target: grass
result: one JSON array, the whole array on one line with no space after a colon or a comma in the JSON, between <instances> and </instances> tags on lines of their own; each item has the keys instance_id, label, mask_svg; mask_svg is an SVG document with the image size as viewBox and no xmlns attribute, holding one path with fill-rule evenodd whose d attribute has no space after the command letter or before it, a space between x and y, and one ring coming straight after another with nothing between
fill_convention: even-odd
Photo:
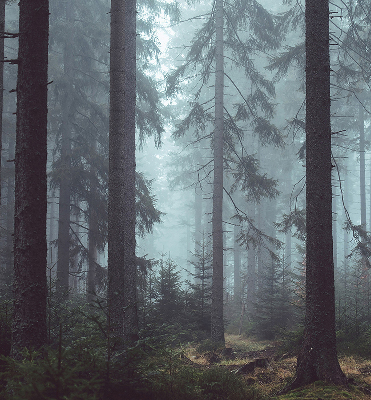
<instances>
[{"instance_id":1,"label":"grass","mask_svg":"<svg viewBox=\"0 0 371 400\"><path fill-rule=\"evenodd\" d=\"M268 341L259 341L253 337L245 338L244 336L229 334L225 334L226 347L232 347L235 351L239 351L246 352L263 350L267 347L274 345L274 342Z\"/></svg>"},{"instance_id":2,"label":"grass","mask_svg":"<svg viewBox=\"0 0 371 400\"><path fill-rule=\"evenodd\" d=\"M313 400L324 399L333 400L344 400L348 399L357 400L371 400L371 359L367 359L354 356L340 356L339 361L342 369L348 378L352 378L354 384L350 384L347 388L330 385L324 382L316 382L312 384L283 395L277 395L291 380L295 374L296 362L296 357L275 360L271 360L268 368L255 368L254 372L250 374L241 376L244 384L256 393L256 399L263 399L286 400L294 399ZM249 357L246 353L258 351L274 347L277 343L266 341L262 342L252 338L246 338L236 335L226 335L226 347L232 347L235 358L224 357L220 350L215 350L220 359L211 366L208 362L206 354L201 354L197 352L196 347L189 346L185 351L186 356L202 368L213 368L222 369L234 374L237 369L243 365L253 360L255 356Z\"/></svg>"}]
</instances>

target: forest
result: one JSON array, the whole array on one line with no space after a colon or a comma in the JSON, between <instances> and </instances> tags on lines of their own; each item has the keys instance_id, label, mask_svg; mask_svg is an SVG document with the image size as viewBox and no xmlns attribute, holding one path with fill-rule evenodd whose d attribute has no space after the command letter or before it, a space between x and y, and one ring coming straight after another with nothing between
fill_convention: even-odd
<instances>
[{"instance_id":1,"label":"forest","mask_svg":"<svg viewBox=\"0 0 371 400\"><path fill-rule=\"evenodd\" d=\"M371 399L371 95L371 2L363 0L59 0L0 0L0 400L203 400Z\"/></svg>"}]
</instances>

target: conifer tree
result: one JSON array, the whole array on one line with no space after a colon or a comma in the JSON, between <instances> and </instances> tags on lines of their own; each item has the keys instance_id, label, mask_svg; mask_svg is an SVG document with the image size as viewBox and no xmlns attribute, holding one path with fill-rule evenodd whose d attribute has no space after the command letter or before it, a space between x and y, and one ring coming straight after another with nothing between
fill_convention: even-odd
<instances>
[{"instance_id":1,"label":"conifer tree","mask_svg":"<svg viewBox=\"0 0 371 400\"><path fill-rule=\"evenodd\" d=\"M19 20L19 42L17 96L17 128L15 162L15 207L14 230L14 307L12 331L12 355L17 357L24 347L38 349L47 343L46 316L46 258L47 254L46 237L47 189L46 167L47 157L47 107L49 12L49 0L21 0L19 4L20 9Z\"/></svg>"},{"instance_id":2,"label":"conifer tree","mask_svg":"<svg viewBox=\"0 0 371 400\"><path fill-rule=\"evenodd\" d=\"M265 196L273 197L277 194L275 181L259 173L259 162L244 148L243 139L246 124L251 125L253 131L265 143L283 144L278 129L268 121L273 115L273 108L269 97L274 95L274 86L257 71L251 58L252 54L264 49L275 48L279 42L273 19L265 9L255 1L244 2L236 1L231 4L218 1L213 2L213 7L206 21L194 37L184 63L167 77L167 93L172 96L179 88L180 78L192 69L196 70L200 84L194 96L189 114L177 126L173 136L178 138L183 137L188 130L193 130L197 142L211 138L211 148L213 152L213 163L207 163L203 166L206 176L213 173L213 201L212 224L214 266L212 320L211 336L214 341L224 342L223 314L223 236L222 217L223 191L227 192L230 199L233 192L240 189L256 201ZM240 88L233 76L225 71L224 66L227 59L233 67L241 68L245 78L252 82L252 92L247 94ZM224 102L225 89L224 79L228 79L228 87L234 90L234 96L240 101L233 104L235 112L230 110L231 105ZM223 184L224 164L229 166L228 171L233 178L231 186L227 189ZM251 41L245 37L241 38L238 32L241 27L242 30L251 29L257 38ZM212 99L206 86L212 77L216 77L214 82L215 94ZM245 220L250 228L253 222L244 213L238 210L240 220ZM245 232L240 236L245 245L252 237ZM210 103L214 102L214 114L210 110ZM257 233L258 229L252 228Z\"/></svg>"},{"instance_id":3,"label":"conifer tree","mask_svg":"<svg viewBox=\"0 0 371 400\"><path fill-rule=\"evenodd\" d=\"M331 146L330 101L330 68L329 45L329 6L328 1L319 2L315 0L307 0L306 5L306 134L306 224L307 229L306 256L306 309L305 330L303 342L298 358L297 364L296 377L286 390L295 388L318 380L322 380L336 384L345 384L347 380L340 368L336 352L334 274L332 233Z\"/></svg>"},{"instance_id":4,"label":"conifer tree","mask_svg":"<svg viewBox=\"0 0 371 400\"><path fill-rule=\"evenodd\" d=\"M136 0L121 1L117 0L111 0L110 86L109 188L108 219L108 315L110 328L114 335L128 343L132 343L138 339L138 324L136 288L135 231L135 117L136 95Z\"/></svg>"}]
</instances>

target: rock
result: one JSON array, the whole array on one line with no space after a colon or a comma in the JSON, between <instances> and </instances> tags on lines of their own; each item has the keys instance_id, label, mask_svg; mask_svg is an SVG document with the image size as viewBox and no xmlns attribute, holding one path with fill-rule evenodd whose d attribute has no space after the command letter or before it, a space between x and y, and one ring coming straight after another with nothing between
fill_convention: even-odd
<instances>
[{"instance_id":1,"label":"rock","mask_svg":"<svg viewBox=\"0 0 371 400\"><path fill-rule=\"evenodd\" d=\"M269 363L268 359L264 358L258 358L260 359L256 359L253 361L244 365L236 371L236 374L249 374L253 372L255 368L268 368L269 364Z\"/></svg>"}]
</instances>

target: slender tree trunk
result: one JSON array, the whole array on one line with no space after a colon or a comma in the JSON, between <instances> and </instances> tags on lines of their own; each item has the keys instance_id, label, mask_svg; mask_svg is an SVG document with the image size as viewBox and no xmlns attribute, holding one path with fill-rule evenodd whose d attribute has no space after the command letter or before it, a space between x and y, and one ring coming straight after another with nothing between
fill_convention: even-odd
<instances>
[{"instance_id":1,"label":"slender tree trunk","mask_svg":"<svg viewBox=\"0 0 371 400\"><path fill-rule=\"evenodd\" d=\"M138 339L138 322L136 292L136 280L137 276L135 256L135 115L136 93L136 0L111 0L110 87L109 179L108 226L108 286L109 324L111 331L115 337L124 339L125 343L131 343Z\"/></svg>"},{"instance_id":2,"label":"slender tree trunk","mask_svg":"<svg viewBox=\"0 0 371 400\"><path fill-rule=\"evenodd\" d=\"M291 252L292 242L292 232L290 228L289 230L285 236L285 263L288 268L291 269L291 265L292 259L291 255L292 251ZM287 170L286 191L287 194L291 193L292 187L292 164L290 160L288 158L287 163L288 163ZM289 195L288 197L287 204L289 204L290 200Z\"/></svg>"},{"instance_id":3,"label":"slender tree trunk","mask_svg":"<svg viewBox=\"0 0 371 400\"><path fill-rule=\"evenodd\" d=\"M88 262L87 285L87 302L92 303L96 296L96 279L97 257L98 253L97 252L98 223L96 208L97 209L96 199L97 197L96 189L92 183L90 189L89 211L89 215L88 250ZM95 140L92 146L91 154L95 155L97 151L97 145ZM91 162L90 169L90 173L92 176L96 176L96 169Z\"/></svg>"},{"instance_id":4,"label":"slender tree trunk","mask_svg":"<svg viewBox=\"0 0 371 400\"><path fill-rule=\"evenodd\" d=\"M215 83L215 116L214 139L214 173L213 196L212 227L213 249L213 271L212 294L211 319L211 337L213 341L224 343L223 296L223 226L222 222L223 188L223 135L224 127L223 112L224 70L223 47L223 0L216 0L215 14L216 32L216 72Z\"/></svg>"},{"instance_id":5,"label":"slender tree trunk","mask_svg":"<svg viewBox=\"0 0 371 400\"><path fill-rule=\"evenodd\" d=\"M62 99L61 154L61 172L59 198L58 248L57 277L56 287L57 295L60 299L64 299L68 298L69 282L70 244L70 231L71 177L71 133L72 93L73 89L72 85L73 63L72 45L73 41L73 6L71 0L64 0L65 12L68 32L66 41L63 52L64 60L64 72L65 88Z\"/></svg>"},{"instance_id":6,"label":"slender tree trunk","mask_svg":"<svg viewBox=\"0 0 371 400\"><path fill-rule=\"evenodd\" d=\"M203 240L202 225L202 193L201 188L197 185L196 184L195 191L195 246L195 251L194 251L196 259L195 261L197 262L197 258L200 253L202 244L201 241ZM200 283L200 280L196 278L195 281L196 285ZM195 268L194 273L198 274L197 273L197 268Z\"/></svg>"},{"instance_id":7,"label":"slender tree trunk","mask_svg":"<svg viewBox=\"0 0 371 400\"><path fill-rule=\"evenodd\" d=\"M254 304L256 300L256 250L251 244L248 249L248 262L247 295L247 308L248 314L250 318L254 315ZM251 220L255 221L255 204L249 202L248 209L248 216Z\"/></svg>"},{"instance_id":8,"label":"slender tree trunk","mask_svg":"<svg viewBox=\"0 0 371 400\"><path fill-rule=\"evenodd\" d=\"M20 0L19 28L20 29L18 59L16 151L15 156L15 206L14 229L14 305L12 331L12 344L11 353L13 357L18 357L20 352L24 347L37 349L47 343L46 308L47 287L46 280L47 251L46 236L47 190L46 164L47 160L47 88L49 13L48 0Z\"/></svg>"},{"instance_id":9,"label":"slender tree trunk","mask_svg":"<svg viewBox=\"0 0 371 400\"><path fill-rule=\"evenodd\" d=\"M332 230L331 149L330 100L329 18L329 8L328 1L306 0L306 196L307 218L306 271L306 309L305 330L303 342L298 358L296 376L294 381L288 386L291 389L311 383L318 380L322 380L336 384L344 384L348 381L340 368L337 358L335 328L335 298Z\"/></svg>"},{"instance_id":10,"label":"slender tree trunk","mask_svg":"<svg viewBox=\"0 0 371 400\"><path fill-rule=\"evenodd\" d=\"M236 309L239 313L241 305L241 277L240 279L241 271L241 248L237 240L240 231L240 227L238 225L234 225L234 301Z\"/></svg>"},{"instance_id":11,"label":"slender tree trunk","mask_svg":"<svg viewBox=\"0 0 371 400\"><path fill-rule=\"evenodd\" d=\"M361 225L364 230L366 230L366 201L365 178L365 141L364 118L364 111L363 106L361 103L359 106L359 120L360 142L360 190L361 212Z\"/></svg>"},{"instance_id":12,"label":"slender tree trunk","mask_svg":"<svg viewBox=\"0 0 371 400\"><path fill-rule=\"evenodd\" d=\"M51 193L50 200L50 211L49 216L50 214L49 229L49 253L50 251L49 258L49 268L52 268L53 273L55 273L54 265L56 261L56 260L53 241L56 239L56 218L57 220L56 211L56 204L57 200L55 192L55 190L54 189Z\"/></svg>"},{"instance_id":13,"label":"slender tree trunk","mask_svg":"<svg viewBox=\"0 0 371 400\"><path fill-rule=\"evenodd\" d=\"M87 300L91 304L96 297L96 279L97 257L98 256L97 249L97 238L98 230L97 219L97 215L93 204L89 209L89 222L88 253L88 263L87 286Z\"/></svg>"},{"instance_id":14,"label":"slender tree trunk","mask_svg":"<svg viewBox=\"0 0 371 400\"><path fill-rule=\"evenodd\" d=\"M333 223L333 230L332 228L333 234L332 233L333 239L333 253L334 271L337 271L337 251L338 246L337 233L337 207L336 186L337 182L338 181L334 180L333 189L332 205Z\"/></svg>"}]
</instances>

